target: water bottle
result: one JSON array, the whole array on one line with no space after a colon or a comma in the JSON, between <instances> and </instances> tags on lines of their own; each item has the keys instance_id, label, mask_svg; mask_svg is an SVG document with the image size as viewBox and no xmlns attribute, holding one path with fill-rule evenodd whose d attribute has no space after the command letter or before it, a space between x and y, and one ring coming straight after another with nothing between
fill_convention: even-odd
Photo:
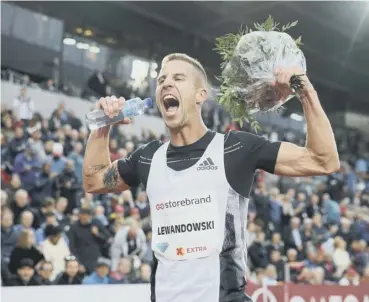
<instances>
[{"instance_id":1,"label":"water bottle","mask_svg":"<svg viewBox=\"0 0 369 302\"><path fill-rule=\"evenodd\" d=\"M151 98L147 98L143 100L138 97L125 101L124 106L120 113L115 117L111 118L105 114L103 109L95 110L90 112L86 114L86 124L90 130L96 130L103 127L114 124L121 121L125 118L130 118L135 116L144 114L145 108L153 108L153 103Z\"/></svg>"}]
</instances>

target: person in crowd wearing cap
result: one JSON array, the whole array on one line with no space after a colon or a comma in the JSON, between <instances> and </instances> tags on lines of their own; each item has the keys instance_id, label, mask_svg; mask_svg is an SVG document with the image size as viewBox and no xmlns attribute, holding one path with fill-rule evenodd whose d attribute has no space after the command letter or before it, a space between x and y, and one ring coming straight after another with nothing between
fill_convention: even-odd
<instances>
[{"instance_id":1,"label":"person in crowd wearing cap","mask_svg":"<svg viewBox=\"0 0 369 302\"><path fill-rule=\"evenodd\" d=\"M71 254L67 244L62 236L63 232L62 228L58 225L49 224L45 228L44 232L46 239L41 243L39 247L44 256L45 260L50 261L53 265L53 271L51 277L53 281L57 274L63 271L64 267L64 258Z\"/></svg>"},{"instance_id":2,"label":"person in crowd wearing cap","mask_svg":"<svg viewBox=\"0 0 369 302\"><path fill-rule=\"evenodd\" d=\"M11 273L16 273L20 263L22 259L31 259L36 266L41 260L44 260L44 256L35 246L35 241L33 232L29 230L23 230L20 234L18 238L16 246L11 253L9 265L9 269Z\"/></svg>"},{"instance_id":3,"label":"person in crowd wearing cap","mask_svg":"<svg viewBox=\"0 0 369 302\"><path fill-rule=\"evenodd\" d=\"M78 221L72 224L70 228L68 236L70 244L70 250L72 254L76 256L80 263L85 267L88 272L92 272L96 265L97 259L102 256L102 249L109 239L108 235L109 233L104 227L98 220L92 220L91 210L88 208L82 208L79 212L79 217Z\"/></svg>"},{"instance_id":4,"label":"person in crowd wearing cap","mask_svg":"<svg viewBox=\"0 0 369 302\"><path fill-rule=\"evenodd\" d=\"M6 280L5 285L10 286L35 286L42 285L41 281L35 273L34 264L33 260L31 259L25 258L20 261L16 272L16 276L13 277L8 280Z\"/></svg>"},{"instance_id":5,"label":"person in crowd wearing cap","mask_svg":"<svg viewBox=\"0 0 369 302\"><path fill-rule=\"evenodd\" d=\"M107 284L111 283L109 275L111 262L109 259L103 258L99 258L96 265L95 271L91 274L83 279L83 284L91 285L102 284Z\"/></svg>"},{"instance_id":6,"label":"person in crowd wearing cap","mask_svg":"<svg viewBox=\"0 0 369 302\"><path fill-rule=\"evenodd\" d=\"M185 54L170 54L164 58L157 80L156 101L170 135L170 142L163 144L156 140L138 149L126 159L121 159L112 163L109 157L109 141L110 125L92 132L86 147L84 166L84 189L92 193L104 193L124 191L143 182L150 201L153 230L152 247L155 255L154 260L152 284L152 301L219 301L251 301L245 294L246 283L244 278L246 269L244 231L250 192L256 169L261 169L278 175L300 177L331 174L339 170L340 164L335 140L331 125L320 103L317 93L306 75L297 68L275 70L275 86L282 95L291 95L290 80L293 75L300 75L305 87L297 91L303 107L307 124L307 142L304 148L288 142L273 142L246 132L231 131L225 135L208 130L201 116L201 109L208 98L207 75L201 63ZM117 116L123 108L125 99L113 97L100 98L95 107L102 110L111 118ZM202 291L198 291L199 284L203 284ZM121 123L131 123L128 118Z\"/></svg>"},{"instance_id":7,"label":"person in crowd wearing cap","mask_svg":"<svg viewBox=\"0 0 369 302\"><path fill-rule=\"evenodd\" d=\"M31 143L27 143L26 147L24 151L17 155L14 161L14 172L20 175L23 188L28 189L26 190L33 188L37 179L37 178L40 173L42 165L39 159L38 159L36 151Z\"/></svg>"},{"instance_id":8,"label":"person in crowd wearing cap","mask_svg":"<svg viewBox=\"0 0 369 302\"><path fill-rule=\"evenodd\" d=\"M85 274L80 272L80 266L75 256L71 255L69 255L69 256L65 258L65 262L64 271L59 274L55 279L53 284L56 285L77 285L82 284L83 279Z\"/></svg>"}]
</instances>

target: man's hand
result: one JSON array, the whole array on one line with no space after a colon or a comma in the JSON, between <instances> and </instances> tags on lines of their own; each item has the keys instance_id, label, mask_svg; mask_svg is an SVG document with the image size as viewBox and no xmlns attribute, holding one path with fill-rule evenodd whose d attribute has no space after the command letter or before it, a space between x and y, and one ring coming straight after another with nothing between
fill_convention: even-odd
<instances>
[{"instance_id":1,"label":"man's hand","mask_svg":"<svg viewBox=\"0 0 369 302\"><path fill-rule=\"evenodd\" d=\"M298 67L294 67L286 69L280 68L276 68L275 73L276 81L274 85L280 93L280 99L284 99L295 92L291 89L290 80L292 76L299 76L299 80L300 78L304 87L296 92L302 97L303 97L313 89L313 87L310 81L302 69Z\"/></svg>"},{"instance_id":2,"label":"man's hand","mask_svg":"<svg viewBox=\"0 0 369 302\"><path fill-rule=\"evenodd\" d=\"M96 236L100 235L99 234L99 230L96 226L92 226L91 230L92 234L94 234Z\"/></svg>"},{"instance_id":3,"label":"man's hand","mask_svg":"<svg viewBox=\"0 0 369 302\"><path fill-rule=\"evenodd\" d=\"M125 101L124 97L120 97L119 99L114 96L110 97L100 98L98 102L96 104L96 109L103 109L105 114L111 118L118 116L120 112L123 108ZM125 118L124 120L116 124L130 124L131 120L129 118Z\"/></svg>"}]
</instances>

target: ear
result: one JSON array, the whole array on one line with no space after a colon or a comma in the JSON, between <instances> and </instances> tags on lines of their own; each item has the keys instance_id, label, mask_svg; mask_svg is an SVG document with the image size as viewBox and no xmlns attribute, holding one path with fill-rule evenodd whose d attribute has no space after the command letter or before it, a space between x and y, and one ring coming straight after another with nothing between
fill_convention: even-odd
<instances>
[{"instance_id":1,"label":"ear","mask_svg":"<svg viewBox=\"0 0 369 302\"><path fill-rule=\"evenodd\" d=\"M206 101L208 96L208 92L206 88L202 88L198 89L198 90L196 94L196 103L197 105L201 105Z\"/></svg>"}]
</instances>

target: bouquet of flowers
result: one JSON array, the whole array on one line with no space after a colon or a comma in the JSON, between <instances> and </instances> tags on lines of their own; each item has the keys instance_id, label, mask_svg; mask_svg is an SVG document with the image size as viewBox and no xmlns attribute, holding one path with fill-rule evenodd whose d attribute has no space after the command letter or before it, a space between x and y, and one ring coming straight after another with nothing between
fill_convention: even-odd
<instances>
[{"instance_id":1,"label":"bouquet of flowers","mask_svg":"<svg viewBox=\"0 0 369 302\"><path fill-rule=\"evenodd\" d=\"M216 39L216 46L215 50L222 56L223 61L221 65L222 75L218 78L221 82L220 91L218 100L231 115L233 120L240 123L242 128L243 121L250 122L256 131L260 127L252 114L258 112L265 112L275 110L279 108L286 102L293 97L296 90L302 87L302 83L299 79L300 74L293 76L290 81L292 90L291 95L287 96L282 96L274 86L274 71L276 67L287 68L295 66L299 66L306 73L306 60L299 46L302 45L300 36L296 41L289 35L284 32L298 23L296 21L280 27L279 23L274 22L273 18L270 15L267 20L262 24L254 23L255 31L247 28L243 29L241 28L238 34L228 34Z\"/></svg>"}]
</instances>

